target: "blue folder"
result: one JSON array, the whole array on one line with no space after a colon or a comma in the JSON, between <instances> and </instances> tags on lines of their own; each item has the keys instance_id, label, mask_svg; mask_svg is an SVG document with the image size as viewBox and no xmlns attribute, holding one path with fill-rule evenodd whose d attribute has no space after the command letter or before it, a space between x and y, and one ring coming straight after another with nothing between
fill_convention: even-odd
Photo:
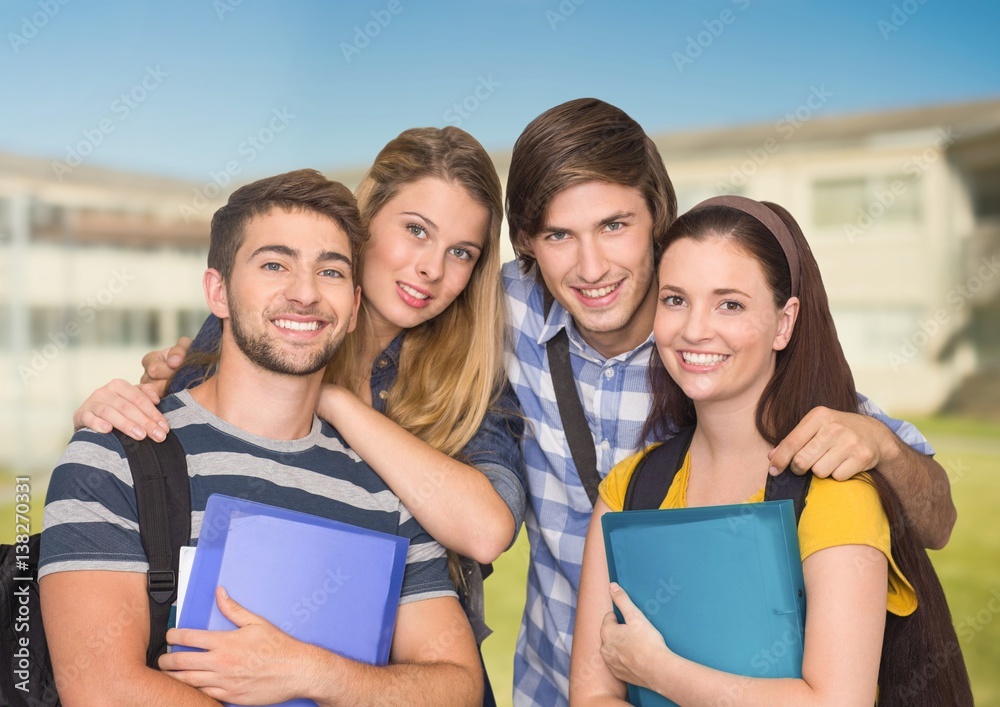
<instances>
[{"instance_id":1,"label":"blue folder","mask_svg":"<svg viewBox=\"0 0 1000 707\"><path fill-rule=\"evenodd\" d=\"M784 500L759 503L663 510L612 512L602 517L610 579L619 583L637 606L664 636L667 646L678 655L719 670L752 677L801 677L805 611L804 583L792 501ZM675 706L673 702L646 689L628 685L629 703L646 707Z\"/></svg>"},{"instance_id":2,"label":"blue folder","mask_svg":"<svg viewBox=\"0 0 1000 707\"><path fill-rule=\"evenodd\" d=\"M236 627L222 615L215 601L215 589L222 585L236 601L299 640L317 645L356 660L379 665L387 664L399 601L408 545L405 538L278 507L213 493L208 499L187 592L178 627L228 631ZM316 705L312 700L297 699L282 704L299 706Z\"/></svg>"}]
</instances>

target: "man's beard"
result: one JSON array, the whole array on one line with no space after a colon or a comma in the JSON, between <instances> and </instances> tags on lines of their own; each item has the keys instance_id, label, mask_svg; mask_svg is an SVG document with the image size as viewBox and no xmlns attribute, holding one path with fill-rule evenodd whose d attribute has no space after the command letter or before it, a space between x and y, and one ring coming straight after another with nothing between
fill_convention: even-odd
<instances>
[{"instance_id":1,"label":"man's beard","mask_svg":"<svg viewBox=\"0 0 1000 707\"><path fill-rule=\"evenodd\" d=\"M346 327L337 338L328 340L324 346L306 360L295 360L288 354L283 354L274 340L269 339L264 332L253 332L252 327L247 324L248 319L230 297L230 315L229 320L234 341L243 354L255 365L265 370L284 375L307 376L322 370L336 353L346 335ZM336 320L326 323L326 326L335 326Z\"/></svg>"}]
</instances>

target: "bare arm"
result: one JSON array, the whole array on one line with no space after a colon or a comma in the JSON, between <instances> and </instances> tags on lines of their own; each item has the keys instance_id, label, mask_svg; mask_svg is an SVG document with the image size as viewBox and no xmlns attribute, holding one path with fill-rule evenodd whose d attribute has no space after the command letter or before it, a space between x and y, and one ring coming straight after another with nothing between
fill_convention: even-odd
<instances>
[{"instance_id":1,"label":"bare arm","mask_svg":"<svg viewBox=\"0 0 1000 707\"><path fill-rule=\"evenodd\" d=\"M603 557L603 537L592 522L585 558L575 634L571 678L572 705L624 704L625 681L652 689L682 705L754 704L785 705L870 705L874 703L884 625L888 564L884 554L869 546L851 545L830 548L811 555L803 564L809 608L806 626L802 679L772 679L750 678L714 670L679 657L666 646L661 636L619 588L607 593L607 572ZM611 610L613 597L627 622L620 626ZM602 546L592 553L592 540Z\"/></svg>"},{"instance_id":2,"label":"bare arm","mask_svg":"<svg viewBox=\"0 0 1000 707\"><path fill-rule=\"evenodd\" d=\"M389 665L381 667L360 663L294 639L219 592L216 596L223 613L239 627L236 631L209 632L189 629L173 630L167 635L170 642L201 648L205 652L173 652L160 658L160 667L178 679L220 700L244 704L281 702L296 697L307 697L322 705L471 705L481 703L483 686L477 650L469 623L456 599L447 597L412 602L399 606Z\"/></svg>"},{"instance_id":3,"label":"bare arm","mask_svg":"<svg viewBox=\"0 0 1000 707\"><path fill-rule=\"evenodd\" d=\"M435 449L372 408L341 386L325 385L317 412L340 432L352 449L374 469L428 533L448 549L483 563L493 562L510 544L515 533L514 518L510 509L482 472Z\"/></svg>"},{"instance_id":4,"label":"bare arm","mask_svg":"<svg viewBox=\"0 0 1000 707\"><path fill-rule=\"evenodd\" d=\"M570 685L570 706L584 705L595 707L599 705L627 705L625 684L612 674L601 654L601 624L612 606L608 592L609 580L604 541L601 525L601 517L610 510L606 503L600 497L596 503L589 527L584 552L577 606L571 658Z\"/></svg>"},{"instance_id":5,"label":"bare arm","mask_svg":"<svg viewBox=\"0 0 1000 707\"><path fill-rule=\"evenodd\" d=\"M61 704L67 707L157 704L207 706L220 704L189 686L145 665L149 633L149 616L145 574L108 571L68 571L47 575L40 580L41 610Z\"/></svg>"},{"instance_id":6,"label":"bare arm","mask_svg":"<svg viewBox=\"0 0 1000 707\"><path fill-rule=\"evenodd\" d=\"M772 472L789 467L800 474L808 470L821 477L829 476L842 481L864 471L875 469L885 477L901 500L907 525L926 548L941 549L946 545L957 518L947 474L941 465L931 457L916 451L903 442L881 422L866 415L842 412L818 406L809 412L800 423L770 454Z\"/></svg>"},{"instance_id":7,"label":"bare arm","mask_svg":"<svg viewBox=\"0 0 1000 707\"><path fill-rule=\"evenodd\" d=\"M482 674L475 642L468 620L456 599L448 597L408 603L400 606L389 666L377 667L350 661L328 653L328 677L333 699L320 692L312 696L322 706L343 705L398 706L481 705L483 692Z\"/></svg>"}]
</instances>

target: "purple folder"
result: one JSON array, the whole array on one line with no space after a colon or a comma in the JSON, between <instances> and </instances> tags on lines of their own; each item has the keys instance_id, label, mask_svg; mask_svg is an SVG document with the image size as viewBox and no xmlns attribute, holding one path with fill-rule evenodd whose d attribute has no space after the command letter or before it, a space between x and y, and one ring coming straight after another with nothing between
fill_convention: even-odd
<instances>
[{"instance_id":1,"label":"purple folder","mask_svg":"<svg viewBox=\"0 0 1000 707\"><path fill-rule=\"evenodd\" d=\"M298 639L356 660L378 665L387 664L404 573L408 539L279 507L212 493L208 499L187 592L177 627L216 630L235 630L235 626L222 615L215 601L215 588L223 585L234 600ZM298 699L283 705L315 705L311 700Z\"/></svg>"}]
</instances>

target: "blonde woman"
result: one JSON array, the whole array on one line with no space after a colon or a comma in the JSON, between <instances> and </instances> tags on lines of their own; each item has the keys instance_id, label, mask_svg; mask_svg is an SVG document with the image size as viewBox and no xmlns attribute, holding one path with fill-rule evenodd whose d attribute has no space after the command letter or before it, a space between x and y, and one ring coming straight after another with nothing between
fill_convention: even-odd
<instances>
[{"instance_id":1,"label":"blonde woman","mask_svg":"<svg viewBox=\"0 0 1000 707\"><path fill-rule=\"evenodd\" d=\"M489 156L477 141L458 127L410 129L384 147L355 192L370 236L357 265L363 297L356 327L328 367L327 384L317 411L384 480L421 525L450 551L452 573L479 643L490 633L483 619L483 568L512 544L524 516L525 498L518 440L524 427L515 398L505 380L501 361L505 316L499 272L499 241L503 207L501 185ZM146 355L143 387L115 380L94 393L74 414L74 424L108 432L113 426L139 439L147 434L161 440L166 423L155 406L172 375L171 391L194 384L212 373L210 356L195 355L175 374L187 347L183 340L174 348ZM192 346L195 352L213 352L220 336L219 321L208 319ZM494 704L488 680L484 704Z\"/></svg>"}]
</instances>

